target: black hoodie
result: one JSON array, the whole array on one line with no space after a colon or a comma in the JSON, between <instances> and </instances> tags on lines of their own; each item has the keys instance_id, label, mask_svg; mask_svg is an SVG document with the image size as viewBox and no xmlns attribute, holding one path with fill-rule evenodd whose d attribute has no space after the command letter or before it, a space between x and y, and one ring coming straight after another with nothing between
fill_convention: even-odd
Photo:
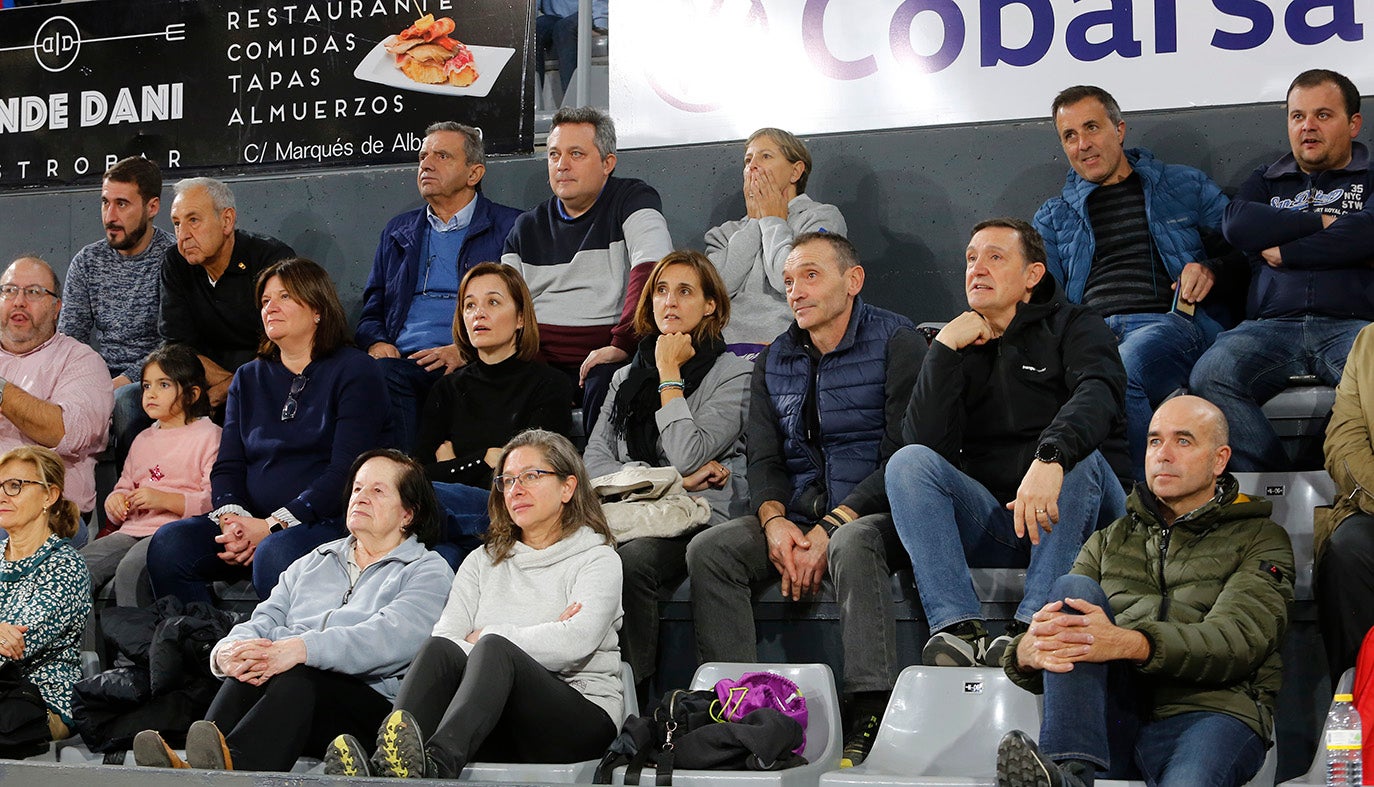
<instances>
[{"instance_id":1,"label":"black hoodie","mask_svg":"<svg viewBox=\"0 0 1374 787\"><path fill-rule=\"evenodd\" d=\"M1015 316L1000 339L955 351L936 341L926 355L903 424L904 441L929 446L956 467L985 486L1002 503L1013 499L1040 443L1050 443L1061 450L1065 472L1099 448L1120 479L1128 481L1131 475L1125 433L1124 402L1126 375L1119 356L1116 338L1096 311L1068 302L1052 276L1045 274L1029 301L1018 305Z\"/></svg>"}]
</instances>

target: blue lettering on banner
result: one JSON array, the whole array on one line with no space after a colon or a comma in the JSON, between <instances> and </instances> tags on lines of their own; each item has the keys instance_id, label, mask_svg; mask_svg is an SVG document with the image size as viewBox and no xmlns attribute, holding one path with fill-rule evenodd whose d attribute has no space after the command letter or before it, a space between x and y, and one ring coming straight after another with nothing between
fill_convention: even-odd
<instances>
[{"instance_id":1,"label":"blue lettering on banner","mask_svg":"<svg viewBox=\"0 0 1374 787\"><path fill-rule=\"evenodd\" d=\"M1058 20L1054 0L978 0L978 58L982 68L1000 66L1029 67L1044 59L1054 47ZM966 17L957 0L905 0L898 5L888 26L890 52L900 65L935 74L949 67L963 54L968 40ZM1062 44L1070 56L1081 62L1096 62L1112 55L1124 58L1141 58L1146 42L1136 37L1133 14L1138 0L1110 0L1109 7L1074 11L1059 3L1059 15L1069 15ZM1290 0L1283 12L1283 34L1300 45L1318 45L1335 38L1348 42L1363 41L1363 24L1357 20L1355 0ZM1212 7L1224 17L1209 40L1212 47L1233 52L1256 49L1274 37L1277 23L1275 13L1264 0L1211 0ZM861 79L878 72L879 62L873 53L849 61L836 56L825 41L824 22L829 0L807 0L802 13L803 49L826 77L844 81ZM1153 0L1153 53L1162 54L1178 53L1179 0ZM1004 35L1003 16L1009 10L1030 15L1030 36L1024 43L1009 44ZM918 53L912 43L912 28L936 24L940 48L932 54Z\"/></svg>"}]
</instances>

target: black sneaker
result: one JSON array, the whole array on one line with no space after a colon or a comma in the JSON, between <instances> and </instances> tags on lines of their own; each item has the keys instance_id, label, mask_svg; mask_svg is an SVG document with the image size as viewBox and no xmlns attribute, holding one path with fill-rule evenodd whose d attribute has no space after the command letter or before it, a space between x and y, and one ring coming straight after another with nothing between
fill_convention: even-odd
<instances>
[{"instance_id":1,"label":"black sneaker","mask_svg":"<svg viewBox=\"0 0 1374 787\"><path fill-rule=\"evenodd\" d=\"M324 758L324 771L325 775L348 776L371 776L368 757L360 742L351 735L343 734L338 736L328 744Z\"/></svg>"},{"instance_id":2,"label":"black sneaker","mask_svg":"<svg viewBox=\"0 0 1374 787\"><path fill-rule=\"evenodd\" d=\"M841 760L839 764L839 768L848 768L861 764L867 757L871 750L881 722L881 716L869 713L857 717L844 741Z\"/></svg>"},{"instance_id":3,"label":"black sneaker","mask_svg":"<svg viewBox=\"0 0 1374 787\"><path fill-rule=\"evenodd\" d=\"M1032 739L1020 730L1013 730L1003 736L997 748L997 787L1084 787L1083 782L1043 755Z\"/></svg>"},{"instance_id":4,"label":"black sneaker","mask_svg":"<svg viewBox=\"0 0 1374 787\"><path fill-rule=\"evenodd\" d=\"M426 778L426 759L421 733L415 720L408 711L396 710L388 714L378 732L376 749L371 759L373 775L395 778Z\"/></svg>"}]
</instances>

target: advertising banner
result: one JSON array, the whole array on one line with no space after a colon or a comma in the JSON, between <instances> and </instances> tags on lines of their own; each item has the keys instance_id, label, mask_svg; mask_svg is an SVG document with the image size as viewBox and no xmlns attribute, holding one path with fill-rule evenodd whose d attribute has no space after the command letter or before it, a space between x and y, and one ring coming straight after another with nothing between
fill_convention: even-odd
<instances>
[{"instance_id":1,"label":"advertising banner","mask_svg":"<svg viewBox=\"0 0 1374 787\"><path fill-rule=\"evenodd\" d=\"M4 10L0 19L0 189L92 182L113 162L127 155L144 155L171 173L281 172L309 167L399 163L415 159L427 124L453 119L481 128L489 154L530 152L533 146L533 0L140 0L92 0Z\"/></svg>"},{"instance_id":2,"label":"advertising banner","mask_svg":"<svg viewBox=\"0 0 1374 787\"><path fill-rule=\"evenodd\" d=\"M741 139L763 125L808 134L1047 117L1052 98L1065 86L1094 83L1112 92L1127 111L1280 101L1293 77L1306 68L1323 67L1342 71L1367 93L1374 90L1374 3L1369 0L672 0L611 0L610 100L622 147L643 147Z\"/></svg>"}]
</instances>

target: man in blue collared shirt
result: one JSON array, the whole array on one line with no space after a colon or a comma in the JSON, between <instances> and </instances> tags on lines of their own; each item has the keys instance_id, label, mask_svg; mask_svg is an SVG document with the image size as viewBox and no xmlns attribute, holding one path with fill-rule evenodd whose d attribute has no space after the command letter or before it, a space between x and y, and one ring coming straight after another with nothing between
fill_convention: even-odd
<instances>
[{"instance_id":1,"label":"man in blue collared shirt","mask_svg":"<svg viewBox=\"0 0 1374 787\"><path fill-rule=\"evenodd\" d=\"M521 211L489 201L478 191L485 172L485 157L480 130L454 122L441 122L429 126L418 157L417 186L426 206L405 212L392 219L383 230L364 294L363 309L356 332L358 344L384 365L392 402L394 435L399 445L408 450L414 442L418 412L430 387L440 376L462 365L451 333L461 277L480 262L499 261L504 240Z\"/></svg>"}]
</instances>

